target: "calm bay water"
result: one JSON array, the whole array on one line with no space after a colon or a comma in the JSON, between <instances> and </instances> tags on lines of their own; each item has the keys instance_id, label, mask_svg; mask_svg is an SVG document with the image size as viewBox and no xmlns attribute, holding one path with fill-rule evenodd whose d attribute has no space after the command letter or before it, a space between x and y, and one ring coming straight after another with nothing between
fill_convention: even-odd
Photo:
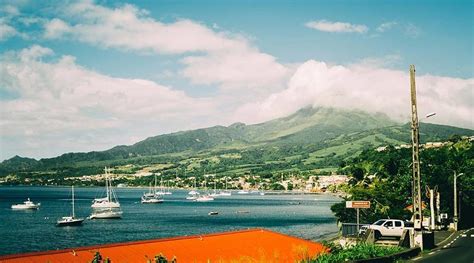
<instances>
[{"instance_id":1,"label":"calm bay water","mask_svg":"<svg viewBox=\"0 0 474 263\"><path fill-rule=\"evenodd\" d=\"M7 254L57 249L109 243L199 234L260 227L304 238L317 240L323 237L337 232L336 220L329 208L340 199L329 195L239 195L234 191L230 197L221 197L212 202L199 203L185 200L188 191L176 190L170 195L165 196L165 202L161 204L140 204L140 197L147 189L116 188L124 215L122 219L114 220L86 220L82 226L61 228L55 226L56 219L71 214L70 187L16 187L0 187L0 254ZM75 188L76 216L85 217L90 216L92 199L101 195L104 188ZM41 202L41 208L36 211L17 211L10 208L12 204L21 203L29 197L34 203ZM219 216L208 216L209 211L219 211ZM250 213L236 213L243 210Z\"/></svg>"}]
</instances>

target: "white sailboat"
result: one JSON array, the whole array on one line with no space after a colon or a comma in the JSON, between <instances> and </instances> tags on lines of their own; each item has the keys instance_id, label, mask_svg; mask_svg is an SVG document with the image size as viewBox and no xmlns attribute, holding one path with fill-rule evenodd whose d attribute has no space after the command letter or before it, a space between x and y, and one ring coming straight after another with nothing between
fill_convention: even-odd
<instances>
[{"instance_id":1,"label":"white sailboat","mask_svg":"<svg viewBox=\"0 0 474 263\"><path fill-rule=\"evenodd\" d=\"M169 180L167 183L167 186L164 190L163 194L166 195L172 195L172 192L170 191Z\"/></svg>"},{"instance_id":2,"label":"white sailboat","mask_svg":"<svg viewBox=\"0 0 474 263\"><path fill-rule=\"evenodd\" d=\"M93 204L90 206L94 209L89 219L112 219L121 218L122 212L120 209L120 204L114 190L113 190L110 176L109 176L107 167L105 168L106 182L106 197L102 198L94 199Z\"/></svg>"},{"instance_id":3,"label":"white sailboat","mask_svg":"<svg viewBox=\"0 0 474 263\"><path fill-rule=\"evenodd\" d=\"M107 209L110 208L120 208L120 204L114 190L113 190L111 181L112 181L109 175L107 167L105 169L105 175L106 193L106 197L101 198L97 198L93 200L93 204L90 206L93 208Z\"/></svg>"},{"instance_id":4,"label":"white sailboat","mask_svg":"<svg viewBox=\"0 0 474 263\"><path fill-rule=\"evenodd\" d=\"M221 191L220 194L220 196L231 196L231 191L228 191L227 184L227 175L225 178L225 191Z\"/></svg>"},{"instance_id":5,"label":"white sailboat","mask_svg":"<svg viewBox=\"0 0 474 263\"><path fill-rule=\"evenodd\" d=\"M89 218L92 219L117 219L121 218L123 212L120 210L110 208L108 209L102 210L97 210L93 212Z\"/></svg>"},{"instance_id":6,"label":"white sailboat","mask_svg":"<svg viewBox=\"0 0 474 263\"><path fill-rule=\"evenodd\" d=\"M199 196L199 194L195 194L193 195L187 196L186 199L189 200L196 200Z\"/></svg>"},{"instance_id":7,"label":"white sailboat","mask_svg":"<svg viewBox=\"0 0 474 263\"><path fill-rule=\"evenodd\" d=\"M72 215L70 216L63 217L59 220L57 222L57 226L77 226L81 225L84 220L84 218L76 218L75 216L75 212L74 193L74 186L72 186Z\"/></svg>"},{"instance_id":8,"label":"white sailboat","mask_svg":"<svg viewBox=\"0 0 474 263\"><path fill-rule=\"evenodd\" d=\"M155 196L155 192L157 192L153 190L155 189L152 188L151 182L150 184L149 191L148 193L144 193L142 197L151 197Z\"/></svg>"},{"instance_id":9,"label":"white sailboat","mask_svg":"<svg viewBox=\"0 0 474 263\"><path fill-rule=\"evenodd\" d=\"M197 202L203 202L214 201L214 198L212 196L208 195L202 195L198 197L194 200Z\"/></svg>"},{"instance_id":10,"label":"white sailboat","mask_svg":"<svg viewBox=\"0 0 474 263\"><path fill-rule=\"evenodd\" d=\"M220 193L217 192L216 186L216 182L214 182L214 192L211 194L209 195L212 197L216 197L220 196Z\"/></svg>"},{"instance_id":11,"label":"white sailboat","mask_svg":"<svg viewBox=\"0 0 474 263\"><path fill-rule=\"evenodd\" d=\"M241 190L236 193L238 194L249 194L249 191L245 190Z\"/></svg>"},{"instance_id":12,"label":"white sailboat","mask_svg":"<svg viewBox=\"0 0 474 263\"><path fill-rule=\"evenodd\" d=\"M15 204L11 206L12 209L19 210L34 210L39 209L39 208L41 204L39 203L36 204L31 201L29 197L26 202L25 200L23 203L24 204Z\"/></svg>"},{"instance_id":13,"label":"white sailboat","mask_svg":"<svg viewBox=\"0 0 474 263\"><path fill-rule=\"evenodd\" d=\"M156 176L155 174L154 187L152 188L150 183L150 188L148 193L144 193L144 194L141 198L141 203L146 204L162 203L164 201L162 197L156 190Z\"/></svg>"},{"instance_id":14,"label":"white sailboat","mask_svg":"<svg viewBox=\"0 0 474 263\"><path fill-rule=\"evenodd\" d=\"M195 199L194 200L194 201L199 202L203 202L214 201L214 197L211 196L207 191L207 182L205 179L204 185L205 183L205 188L206 194L200 195Z\"/></svg>"},{"instance_id":15,"label":"white sailboat","mask_svg":"<svg viewBox=\"0 0 474 263\"><path fill-rule=\"evenodd\" d=\"M194 189L188 192L188 196L185 198L188 200L193 200L193 201L197 199L198 198L200 193L197 191L196 184L196 177L194 177Z\"/></svg>"}]
</instances>

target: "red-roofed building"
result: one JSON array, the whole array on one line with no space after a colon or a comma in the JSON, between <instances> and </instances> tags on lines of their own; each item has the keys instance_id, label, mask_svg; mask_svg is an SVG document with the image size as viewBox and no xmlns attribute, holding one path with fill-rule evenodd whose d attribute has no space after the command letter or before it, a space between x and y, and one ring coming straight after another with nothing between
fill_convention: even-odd
<instances>
[{"instance_id":1,"label":"red-roofed building","mask_svg":"<svg viewBox=\"0 0 474 263\"><path fill-rule=\"evenodd\" d=\"M83 247L70 249L0 256L0 262L4 263L19 262L23 263L32 262L72 262L91 262L98 251L103 259L109 258L112 263L119 262L152 262L156 255L162 254L170 261L174 256L178 262L295 262L305 259L314 257L327 250L322 244L262 229L253 229L249 230L219 233L197 236L182 237L112 244L97 246Z\"/></svg>"}]
</instances>

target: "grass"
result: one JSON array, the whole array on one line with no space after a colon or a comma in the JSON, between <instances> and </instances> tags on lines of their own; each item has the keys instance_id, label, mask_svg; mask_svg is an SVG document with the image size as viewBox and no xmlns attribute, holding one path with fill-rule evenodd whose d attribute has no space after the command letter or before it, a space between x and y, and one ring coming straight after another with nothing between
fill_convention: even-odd
<instances>
[{"instance_id":1,"label":"grass","mask_svg":"<svg viewBox=\"0 0 474 263\"><path fill-rule=\"evenodd\" d=\"M367 259L386 256L401 252L404 248L396 247L387 247L379 246L372 244L361 243L345 249L344 248L327 243L325 245L330 248L331 252L320 255L315 259L303 262L314 263L332 263L343 262L353 260L358 260Z\"/></svg>"},{"instance_id":2,"label":"grass","mask_svg":"<svg viewBox=\"0 0 474 263\"><path fill-rule=\"evenodd\" d=\"M306 165L307 164L315 162L320 158L329 157L333 155L338 156L347 156L345 155L355 156L359 154L362 150L362 149L368 145L372 145L371 149L381 145L385 145L389 144L398 145L404 143L390 138L382 134L377 134L375 135L370 135L357 139L351 140L344 142L340 142L340 144L331 147L327 147L309 154L309 158L304 161ZM339 135L338 139L342 140L343 138Z\"/></svg>"}]
</instances>

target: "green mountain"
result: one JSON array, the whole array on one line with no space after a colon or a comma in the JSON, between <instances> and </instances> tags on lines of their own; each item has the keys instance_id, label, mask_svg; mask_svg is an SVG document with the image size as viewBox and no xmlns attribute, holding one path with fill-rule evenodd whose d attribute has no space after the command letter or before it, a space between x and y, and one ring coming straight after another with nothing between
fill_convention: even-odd
<instances>
[{"instance_id":1,"label":"green mountain","mask_svg":"<svg viewBox=\"0 0 474 263\"><path fill-rule=\"evenodd\" d=\"M239 165L261 168L268 163L280 163L282 167L289 160L298 160L299 169L312 169L325 166L334 167L341 161L366 149L388 144L397 145L410 142L410 129L408 124L403 125L393 121L383 114L371 114L360 111L352 111L327 108L314 108L306 107L289 116L254 125L246 125L242 123L236 123L227 127L221 126L179 132L151 137L130 146L117 146L109 150L84 153L69 153L53 158L37 160L17 156L0 164L0 175L23 171L41 171L62 170L74 175L94 173L105 165L140 164L144 165L152 163L175 163L192 158L208 158L228 153L239 154ZM422 141L432 141L445 140L454 134L473 136L474 130L431 124L422 124L420 128ZM82 167L80 171L73 172L70 168ZM84 169L87 167L94 167L94 169ZM223 165L224 170L230 168Z\"/></svg>"}]
</instances>

